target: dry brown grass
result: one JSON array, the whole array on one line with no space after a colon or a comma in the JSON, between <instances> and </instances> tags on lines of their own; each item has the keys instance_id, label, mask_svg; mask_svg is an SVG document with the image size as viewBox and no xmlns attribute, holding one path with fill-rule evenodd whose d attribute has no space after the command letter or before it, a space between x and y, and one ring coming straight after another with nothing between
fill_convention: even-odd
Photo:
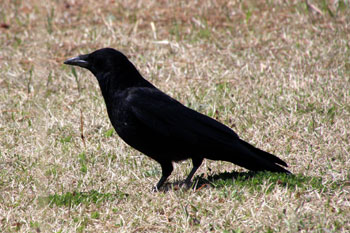
<instances>
[{"instance_id":1,"label":"dry brown grass","mask_svg":"<svg viewBox=\"0 0 350 233\"><path fill-rule=\"evenodd\" d=\"M191 232L350 232L350 156L350 8L341 1L255 1L151 1L114 0L96 1L19 1L2 0L0 14L0 232ZM70 68L62 64L64 59L82 53L89 52L102 47L113 47L124 52L147 79L166 92L192 108L212 116L230 126L243 138L263 149L272 152L287 161L292 172L300 175L294 186L287 182L287 186L271 181L268 175L255 184L248 181L216 180L196 191L171 189L166 192L153 193L149 190L161 175L158 164L124 144L112 130L96 80L91 74L81 69L77 70L77 82ZM234 170L240 172L244 170L229 163L206 161L196 174L195 180L205 180L213 175ZM181 181L192 167L188 162L177 164L169 183ZM81 111L83 115L85 147L80 137L80 125ZM300 177L316 179L316 183L301 181Z\"/></svg>"}]
</instances>

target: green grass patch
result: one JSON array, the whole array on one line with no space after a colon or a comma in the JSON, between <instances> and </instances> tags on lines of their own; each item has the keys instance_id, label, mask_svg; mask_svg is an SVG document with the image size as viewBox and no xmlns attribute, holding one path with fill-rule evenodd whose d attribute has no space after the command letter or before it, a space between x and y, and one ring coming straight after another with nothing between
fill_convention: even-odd
<instances>
[{"instance_id":1,"label":"green grass patch","mask_svg":"<svg viewBox=\"0 0 350 233\"><path fill-rule=\"evenodd\" d=\"M72 138L72 136L70 135L67 136L63 137L60 139L61 144L62 143L63 144L71 142Z\"/></svg>"},{"instance_id":2,"label":"green grass patch","mask_svg":"<svg viewBox=\"0 0 350 233\"><path fill-rule=\"evenodd\" d=\"M87 172L87 161L86 154L83 152L78 155L79 157L79 162L81 166L80 171L84 174L88 173Z\"/></svg>"},{"instance_id":3,"label":"green grass patch","mask_svg":"<svg viewBox=\"0 0 350 233\"><path fill-rule=\"evenodd\" d=\"M118 190L116 192L112 193L102 193L95 190L92 190L88 192L69 192L61 194L56 194L50 195L47 197L43 197L38 200L42 203L47 203L51 208L53 205L60 206L68 206L66 207L74 206L82 204L86 205L93 204L98 204L109 201L113 201L119 199L123 199L127 197L129 195Z\"/></svg>"},{"instance_id":4,"label":"green grass patch","mask_svg":"<svg viewBox=\"0 0 350 233\"><path fill-rule=\"evenodd\" d=\"M269 172L259 172L255 173L251 172L239 173L234 172L232 173L226 172L218 175L211 176L208 179L213 186L217 188L221 188L226 186L243 187L248 188L252 192L257 191L259 192L264 191L269 194L272 191L277 187L286 187L292 191L296 190L298 188L303 191L312 189L321 192L329 192L337 190L342 186L336 183L327 182L323 181L322 177L315 177L305 176L300 174L296 175L290 174L284 174Z\"/></svg>"},{"instance_id":5,"label":"green grass patch","mask_svg":"<svg viewBox=\"0 0 350 233\"><path fill-rule=\"evenodd\" d=\"M113 135L115 131L114 129L110 129L104 132L105 137L109 138L109 137L113 136Z\"/></svg>"}]
</instances>

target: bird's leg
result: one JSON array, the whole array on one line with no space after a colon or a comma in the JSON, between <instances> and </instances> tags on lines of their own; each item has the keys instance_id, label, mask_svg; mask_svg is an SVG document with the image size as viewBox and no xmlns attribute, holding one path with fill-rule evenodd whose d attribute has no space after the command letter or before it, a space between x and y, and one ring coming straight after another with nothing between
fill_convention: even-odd
<instances>
[{"instance_id":1,"label":"bird's leg","mask_svg":"<svg viewBox=\"0 0 350 233\"><path fill-rule=\"evenodd\" d=\"M185 182L186 186L189 188L191 185L191 180L193 176L202 163L203 162L203 158L192 158L193 167L186 179Z\"/></svg>"},{"instance_id":2,"label":"bird's leg","mask_svg":"<svg viewBox=\"0 0 350 233\"><path fill-rule=\"evenodd\" d=\"M169 162L163 162L159 163L161 164L162 171L162 175L156 186L152 189L157 192L164 183L168 177L169 177L173 170L173 166L171 162L167 161Z\"/></svg>"}]
</instances>

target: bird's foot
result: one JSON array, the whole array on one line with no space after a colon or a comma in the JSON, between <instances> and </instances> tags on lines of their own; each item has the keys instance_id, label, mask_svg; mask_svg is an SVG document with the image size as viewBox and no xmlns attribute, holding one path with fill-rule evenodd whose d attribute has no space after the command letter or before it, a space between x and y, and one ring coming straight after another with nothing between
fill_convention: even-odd
<instances>
[{"instance_id":1,"label":"bird's foot","mask_svg":"<svg viewBox=\"0 0 350 233\"><path fill-rule=\"evenodd\" d=\"M192 188L193 187L193 183L190 181L185 181L184 185L183 183L184 188L186 188L188 190Z\"/></svg>"}]
</instances>

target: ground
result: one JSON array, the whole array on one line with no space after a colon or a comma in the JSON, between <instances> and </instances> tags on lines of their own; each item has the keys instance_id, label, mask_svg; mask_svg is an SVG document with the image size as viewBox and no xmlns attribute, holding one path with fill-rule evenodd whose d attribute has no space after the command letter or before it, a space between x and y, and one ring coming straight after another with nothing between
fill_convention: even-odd
<instances>
[{"instance_id":1,"label":"ground","mask_svg":"<svg viewBox=\"0 0 350 233\"><path fill-rule=\"evenodd\" d=\"M0 12L0 231L5 232L296 232L350 232L350 10L348 1L253 1L206 0L202 1L103 0L40 1L2 0ZM125 53L147 80L187 106L210 116L228 125L243 139L260 148L276 155L288 163L293 176L264 173L252 174L230 163L206 160L195 175L193 189L187 190L179 186L192 168L188 160L177 165L164 190L155 193L150 190L161 176L160 166L146 156L128 146L117 136L108 119L105 106L96 79L88 71L63 65L63 60L103 47L113 47Z\"/></svg>"}]
</instances>

